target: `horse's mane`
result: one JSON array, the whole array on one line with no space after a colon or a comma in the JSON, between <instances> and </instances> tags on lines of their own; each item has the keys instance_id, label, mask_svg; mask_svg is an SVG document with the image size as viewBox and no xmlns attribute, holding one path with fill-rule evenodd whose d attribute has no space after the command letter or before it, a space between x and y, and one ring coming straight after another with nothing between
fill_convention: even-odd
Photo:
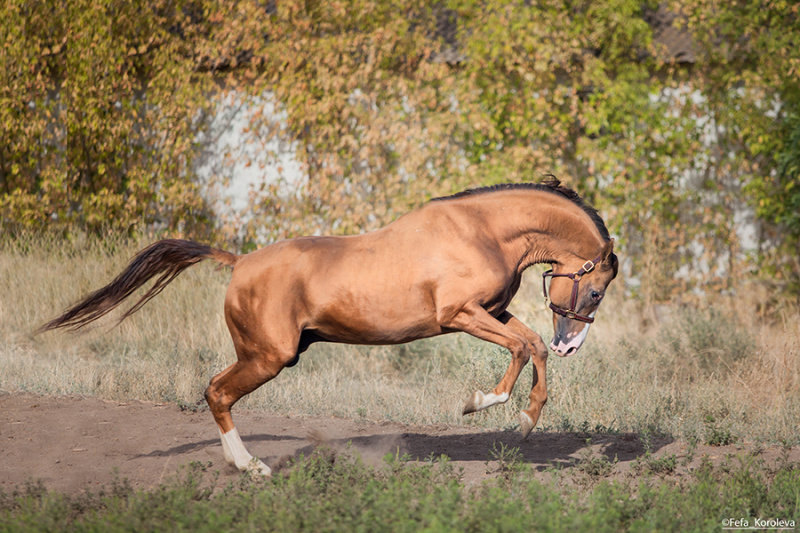
<instances>
[{"instance_id":1,"label":"horse's mane","mask_svg":"<svg viewBox=\"0 0 800 533\"><path fill-rule=\"evenodd\" d=\"M506 183L469 189L463 191L452 195L435 198L430 201L445 201L499 191L516 190L534 190L557 194L571 201L580 208L589 216L596 226L602 237L607 241L611 238L606 225L596 209L585 203L581 197L573 190L561 184L560 180L552 175L548 175L541 183L532 183L528 182L520 183Z\"/></svg>"}]
</instances>

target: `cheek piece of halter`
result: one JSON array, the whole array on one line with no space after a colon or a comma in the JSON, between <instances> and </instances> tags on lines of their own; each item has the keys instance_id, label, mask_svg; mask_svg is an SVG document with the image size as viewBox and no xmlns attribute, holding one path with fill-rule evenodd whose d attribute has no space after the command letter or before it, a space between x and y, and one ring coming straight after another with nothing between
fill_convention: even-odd
<instances>
[{"instance_id":1,"label":"cheek piece of halter","mask_svg":"<svg viewBox=\"0 0 800 533\"><path fill-rule=\"evenodd\" d=\"M581 315L576 312L578 293L578 288L580 280L583 275L592 271L595 267L602 260L602 256L598 256L594 261L586 261L580 269L574 273L565 273L557 274L551 269L543 273L543 289L545 302L553 312L570 319L591 323L595 320L592 317ZM566 277L572 279L573 285L570 306L568 310L554 304L548 296L546 283L547 277Z\"/></svg>"}]
</instances>

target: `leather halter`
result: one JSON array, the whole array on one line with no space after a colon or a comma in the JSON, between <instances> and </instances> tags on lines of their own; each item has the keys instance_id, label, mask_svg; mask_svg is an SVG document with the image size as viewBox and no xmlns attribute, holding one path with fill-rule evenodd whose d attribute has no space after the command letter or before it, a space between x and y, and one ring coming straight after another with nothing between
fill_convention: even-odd
<instances>
[{"instance_id":1,"label":"leather halter","mask_svg":"<svg viewBox=\"0 0 800 533\"><path fill-rule=\"evenodd\" d=\"M543 273L543 289L545 301L553 312L570 319L591 323L595 320L593 317L581 315L576 312L579 282L583 275L592 271L602 260L602 256L599 256L592 261L586 261L580 269L574 273L565 273L557 274L551 269ZM548 296L546 282L547 277L567 277L573 280L573 285L570 306L568 310L554 304Z\"/></svg>"}]
</instances>

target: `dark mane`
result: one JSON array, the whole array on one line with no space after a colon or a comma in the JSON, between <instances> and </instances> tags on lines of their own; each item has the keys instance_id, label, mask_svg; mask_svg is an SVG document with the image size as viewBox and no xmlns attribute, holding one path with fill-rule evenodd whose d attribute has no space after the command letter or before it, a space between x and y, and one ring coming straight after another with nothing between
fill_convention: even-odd
<instances>
[{"instance_id":1,"label":"dark mane","mask_svg":"<svg viewBox=\"0 0 800 533\"><path fill-rule=\"evenodd\" d=\"M431 201L444 201L451 200L493 192L511 190L534 190L557 194L571 201L585 212L595 224L597 228L604 240L608 241L610 237L608 230L603 220L596 209L585 203L581 197L573 190L561 184L555 176L549 175L541 183L506 183L470 189L451 195L432 199Z\"/></svg>"}]
</instances>

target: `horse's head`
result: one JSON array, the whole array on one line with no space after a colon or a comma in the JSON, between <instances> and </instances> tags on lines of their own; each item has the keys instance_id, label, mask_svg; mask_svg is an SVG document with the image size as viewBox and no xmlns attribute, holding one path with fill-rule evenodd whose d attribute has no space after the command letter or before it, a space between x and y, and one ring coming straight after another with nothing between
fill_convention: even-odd
<instances>
[{"instance_id":1,"label":"horse's head","mask_svg":"<svg viewBox=\"0 0 800 533\"><path fill-rule=\"evenodd\" d=\"M583 343L588 333L589 327L611 281L616 277L618 270L618 260L613 251L613 238L607 243L598 257L589 261L581 261L577 259L573 262L559 263L554 269L543 274L543 288L546 300L553 311L554 335L549 347L561 357L574 354ZM552 277L549 298L546 285L547 277Z\"/></svg>"}]
</instances>

